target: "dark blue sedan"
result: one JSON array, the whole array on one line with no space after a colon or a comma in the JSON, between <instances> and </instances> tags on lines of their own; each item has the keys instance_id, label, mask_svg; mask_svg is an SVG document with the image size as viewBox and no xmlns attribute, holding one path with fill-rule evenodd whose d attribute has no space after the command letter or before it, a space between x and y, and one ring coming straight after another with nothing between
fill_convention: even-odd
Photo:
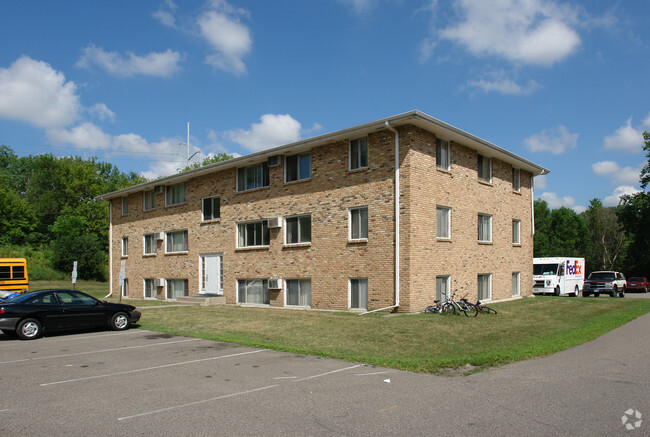
<instances>
[{"instance_id":1,"label":"dark blue sedan","mask_svg":"<svg viewBox=\"0 0 650 437\"><path fill-rule=\"evenodd\" d=\"M15 335L24 340L34 339L40 337L44 331L106 327L115 330L125 330L140 319L141 313L133 306L125 304L102 301L80 291L55 289L29 292L14 297L0 303L0 329L4 334Z\"/></svg>"}]
</instances>

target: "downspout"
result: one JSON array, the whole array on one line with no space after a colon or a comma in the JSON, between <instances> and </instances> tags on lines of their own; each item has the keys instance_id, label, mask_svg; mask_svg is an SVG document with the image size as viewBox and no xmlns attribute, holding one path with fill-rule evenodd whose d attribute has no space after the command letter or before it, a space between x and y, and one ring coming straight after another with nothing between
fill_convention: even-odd
<instances>
[{"instance_id":1,"label":"downspout","mask_svg":"<svg viewBox=\"0 0 650 437\"><path fill-rule=\"evenodd\" d=\"M104 297L107 298L113 294L113 280L112 282L113 274L113 255L112 257L113 247L112 245L113 241L113 227L112 220L113 216L112 201L109 201L109 294Z\"/></svg>"},{"instance_id":2,"label":"downspout","mask_svg":"<svg viewBox=\"0 0 650 437\"><path fill-rule=\"evenodd\" d=\"M535 233L535 221L534 200L534 177L531 176L531 214L532 234L534 237Z\"/></svg>"},{"instance_id":3,"label":"downspout","mask_svg":"<svg viewBox=\"0 0 650 437\"><path fill-rule=\"evenodd\" d=\"M395 156L394 160L395 172L395 186L394 201L395 207L394 211L395 219L395 240L394 255L395 281L394 285L395 301L395 305L378 309L361 313L360 315L362 315L400 307L400 178L399 147L399 134L397 130L391 126L386 119L385 124L386 128L393 132L395 137Z\"/></svg>"}]
</instances>

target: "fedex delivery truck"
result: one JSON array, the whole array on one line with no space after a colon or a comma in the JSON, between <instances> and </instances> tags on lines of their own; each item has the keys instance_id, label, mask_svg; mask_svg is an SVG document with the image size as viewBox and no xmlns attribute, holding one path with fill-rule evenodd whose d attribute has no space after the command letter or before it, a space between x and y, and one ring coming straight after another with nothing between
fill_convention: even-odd
<instances>
[{"instance_id":1,"label":"fedex delivery truck","mask_svg":"<svg viewBox=\"0 0 650 437\"><path fill-rule=\"evenodd\" d=\"M557 296L563 295L578 296L583 287L585 275L585 262L584 258L552 257L547 258L533 258L533 294L553 294Z\"/></svg>"}]
</instances>

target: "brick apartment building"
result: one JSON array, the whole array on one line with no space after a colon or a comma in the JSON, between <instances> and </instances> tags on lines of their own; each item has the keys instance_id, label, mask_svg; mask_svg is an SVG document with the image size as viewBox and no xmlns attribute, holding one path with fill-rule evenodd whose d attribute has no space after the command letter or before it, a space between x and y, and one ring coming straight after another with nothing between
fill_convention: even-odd
<instances>
[{"instance_id":1,"label":"brick apartment building","mask_svg":"<svg viewBox=\"0 0 650 437\"><path fill-rule=\"evenodd\" d=\"M166 177L100 196L110 203L110 255L111 291L136 298L168 299L191 295L224 295L226 303L337 310L367 310L390 309L402 312L419 312L444 291L473 299L496 300L532 294L533 208L533 177L549 171L490 143L418 111L413 111Z\"/></svg>"}]
</instances>

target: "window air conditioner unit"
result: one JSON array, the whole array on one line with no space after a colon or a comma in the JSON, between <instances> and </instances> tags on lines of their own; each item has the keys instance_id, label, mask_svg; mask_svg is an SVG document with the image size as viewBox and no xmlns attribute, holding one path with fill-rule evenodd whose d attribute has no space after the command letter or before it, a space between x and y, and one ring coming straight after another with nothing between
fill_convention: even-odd
<instances>
[{"instance_id":1,"label":"window air conditioner unit","mask_svg":"<svg viewBox=\"0 0 650 437\"><path fill-rule=\"evenodd\" d=\"M268 288L271 289L281 289L282 287L282 280L280 279L269 279L268 282Z\"/></svg>"},{"instance_id":2,"label":"window air conditioner unit","mask_svg":"<svg viewBox=\"0 0 650 437\"><path fill-rule=\"evenodd\" d=\"M155 286L158 287L164 287L165 281L165 279L163 278L156 278L155 281Z\"/></svg>"},{"instance_id":3,"label":"window air conditioner unit","mask_svg":"<svg viewBox=\"0 0 650 437\"><path fill-rule=\"evenodd\" d=\"M163 232L157 232L156 235L156 239L160 241L160 240L164 240L165 236L165 233Z\"/></svg>"},{"instance_id":4,"label":"window air conditioner unit","mask_svg":"<svg viewBox=\"0 0 650 437\"><path fill-rule=\"evenodd\" d=\"M162 194L164 191L164 185L156 185L154 188L154 193L157 194Z\"/></svg>"},{"instance_id":5,"label":"window air conditioner unit","mask_svg":"<svg viewBox=\"0 0 650 437\"><path fill-rule=\"evenodd\" d=\"M273 217L268 219L268 227L271 228L281 228L282 226L282 217Z\"/></svg>"},{"instance_id":6,"label":"window air conditioner unit","mask_svg":"<svg viewBox=\"0 0 650 437\"><path fill-rule=\"evenodd\" d=\"M275 167L281 165L282 161L282 155L275 155L268 157L267 163L268 167Z\"/></svg>"}]
</instances>

